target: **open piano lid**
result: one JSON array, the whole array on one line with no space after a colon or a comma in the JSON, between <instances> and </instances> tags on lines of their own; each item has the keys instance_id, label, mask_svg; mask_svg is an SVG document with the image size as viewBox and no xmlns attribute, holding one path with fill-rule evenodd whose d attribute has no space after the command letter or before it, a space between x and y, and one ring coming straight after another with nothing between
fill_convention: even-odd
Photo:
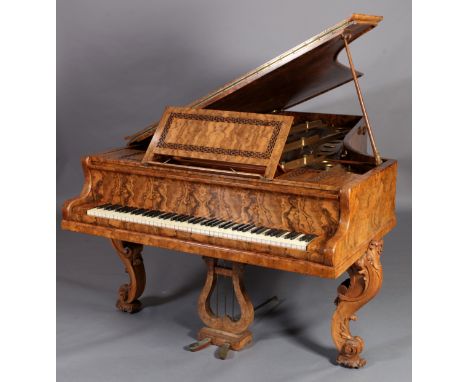
<instances>
[{"instance_id":1,"label":"open piano lid","mask_svg":"<svg viewBox=\"0 0 468 382\"><path fill-rule=\"evenodd\" d=\"M352 75L349 67L337 62L337 56L344 47L342 35L346 33L350 42L374 28L382 20L382 16L375 16L360 14L353 14L352 16L304 42L246 74L230 82L219 89L187 105L188 108L222 110L244 112L269 113L287 109L342 85L352 80ZM158 122L127 138L130 144L136 143L151 137Z\"/></svg>"}]
</instances>

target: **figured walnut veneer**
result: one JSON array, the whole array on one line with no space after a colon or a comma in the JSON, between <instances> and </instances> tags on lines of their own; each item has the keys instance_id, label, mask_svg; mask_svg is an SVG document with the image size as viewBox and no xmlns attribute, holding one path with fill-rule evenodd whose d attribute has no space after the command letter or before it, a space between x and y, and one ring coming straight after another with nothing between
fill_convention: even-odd
<instances>
[{"instance_id":1,"label":"figured walnut veneer","mask_svg":"<svg viewBox=\"0 0 468 382\"><path fill-rule=\"evenodd\" d=\"M64 228L122 240L131 236L131 241L174 249L196 254L324 277L338 277L357 260L372 239L382 237L395 225L394 205L396 170L396 162L389 160L364 174L351 177L336 174L331 186L313 181L245 179L232 175L222 175L161 168L156 169L135 160L136 150L122 149L85 158L83 163L86 179L81 196L66 203L64 207ZM297 250L211 237L166 229L86 216L86 210L103 203L111 203L144 208L149 208L204 217L214 216L235 221L318 234L318 238L312 241L305 252Z\"/></svg>"},{"instance_id":2,"label":"figured walnut veneer","mask_svg":"<svg viewBox=\"0 0 468 382\"><path fill-rule=\"evenodd\" d=\"M243 113L209 110L198 110L176 107L167 107L142 162L152 162L162 155L207 160L218 162L229 162L234 168L236 164L264 167L264 176L270 179L274 177L279 160L293 120L291 116Z\"/></svg>"}]
</instances>

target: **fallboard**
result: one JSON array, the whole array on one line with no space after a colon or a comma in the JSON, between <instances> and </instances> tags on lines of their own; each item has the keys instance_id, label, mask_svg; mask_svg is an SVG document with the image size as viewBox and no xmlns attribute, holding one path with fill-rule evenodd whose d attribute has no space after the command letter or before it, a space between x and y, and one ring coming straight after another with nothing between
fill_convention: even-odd
<instances>
[{"instance_id":1,"label":"fallboard","mask_svg":"<svg viewBox=\"0 0 468 382\"><path fill-rule=\"evenodd\" d=\"M189 165L259 174L270 180L274 177L293 120L292 116L221 111L175 107L167 107L143 159L143 163Z\"/></svg>"}]
</instances>

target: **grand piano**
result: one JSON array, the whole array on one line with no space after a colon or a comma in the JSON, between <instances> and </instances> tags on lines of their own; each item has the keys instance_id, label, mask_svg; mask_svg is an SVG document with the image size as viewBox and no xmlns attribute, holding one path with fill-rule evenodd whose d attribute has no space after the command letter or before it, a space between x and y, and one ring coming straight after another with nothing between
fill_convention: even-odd
<instances>
[{"instance_id":1,"label":"grand piano","mask_svg":"<svg viewBox=\"0 0 468 382\"><path fill-rule=\"evenodd\" d=\"M218 346L220 358L225 358L228 350L240 350L254 339L249 329L255 311L242 282L242 270L248 264L325 278L338 278L346 271L350 275L339 287L331 323L332 339L338 350L337 364L358 369L366 364L361 355L365 341L350 332L349 321L356 319L356 311L376 295L382 284L382 268L380 260L384 237L395 225L396 161L380 157L358 80L361 74L354 69L349 43L376 27L382 18L378 16L355 14L348 18L215 91L183 107L167 107L159 120L145 129L129 137L123 147L84 157L82 163L85 180L81 194L63 205L63 229L100 236L110 239L128 274L130 280L119 288L117 308L124 312L134 313L142 308L139 298L144 291L146 278L142 254L144 244L202 256L207 266L206 280L198 301L198 312L205 326L198 332L198 341L189 348L194 351L213 345ZM291 107L352 81L363 115L348 115L290 111ZM223 299L219 285L227 282L231 288L232 310ZM349 65L338 63L337 56L345 48ZM366 152L369 140L372 153Z\"/></svg>"}]
</instances>

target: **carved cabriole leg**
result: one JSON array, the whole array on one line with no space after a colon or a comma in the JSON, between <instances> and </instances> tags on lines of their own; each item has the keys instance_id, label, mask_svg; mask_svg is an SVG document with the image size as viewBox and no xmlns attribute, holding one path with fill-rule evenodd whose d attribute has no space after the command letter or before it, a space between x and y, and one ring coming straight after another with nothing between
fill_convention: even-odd
<instances>
[{"instance_id":1,"label":"carved cabriole leg","mask_svg":"<svg viewBox=\"0 0 468 382\"><path fill-rule=\"evenodd\" d=\"M332 338L339 352L337 359L337 363L343 366L353 368L358 368L363 367L367 362L363 359L359 357L364 347L364 342L360 337L351 335L349 328L349 321L357 319L355 312L368 302L377 294L381 287L383 278L382 267L380 261L380 256L383 245L383 240L371 241L365 254L348 269L350 277L341 284L338 289L338 295L335 301L336 309L333 315L331 326Z\"/></svg>"},{"instance_id":2,"label":"carved cabriole leg","mask_svg":"<svg viewBox=\"0 0 468 382\"><path fill-rule=\"evenodd\" d=\"M124 312L133 313L137 312L142 309L142 304L138 299L144 291L146 280L145 270L141 253L144 245L112 239L111 242L125 266L125 269L129 276L130 282L120 286L118 299L116 305L118 309Z\"/></svg>"},{"instance_id":3,"label":"carved cabriole leg","mask_svg":"<svg viewBox=\"0 0 468 382\"><path fill-rule=\"evenodd\" d=\"M217 260L212 258L204 258L208 268L206 280L198 301L198 308L199 316L206 326L199 331L198 336L199 341L209 337L212 345L222 346L229 343L230 348L234 350L240 350L252 341L252 334L248 329L254 318L254 308L244 288L242 281L242 275L243 265L239 263L232 263L232 269L228 268L224 268L217 265ZM233 283L234 293L240 308L240 317L235 319L226 315L218 316L212 311L210 304L210 298L216 286L217 275L230 277Z\"/></svg>"}]
</instances>

